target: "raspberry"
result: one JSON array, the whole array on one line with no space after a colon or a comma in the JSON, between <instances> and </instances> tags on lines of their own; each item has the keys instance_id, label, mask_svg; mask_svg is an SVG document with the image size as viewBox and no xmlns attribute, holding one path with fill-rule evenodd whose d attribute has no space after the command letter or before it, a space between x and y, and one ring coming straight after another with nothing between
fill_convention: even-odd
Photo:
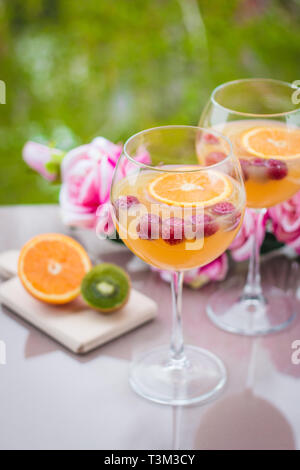
<instances>
[{"instance_id":1,"label":"raspberry","mask_svg":"<svg viewBox=\"0 0 300 470\"><path fill-rule=\"evenodd\" d=\"M271 159L269 160L268 160L266 164L268 177L273 180L280 180L286 177L288 173L288 168L285 162L279 160Z\"/></svg>"},{"instance_id":2,"label":"raspberry","mask_svg":"<svg viewBox=\"0 0 300 470\"><path fill-rule=\"evenodd\" d=\"M197 215L191 216L190 221L192 225L193 233L194 233L196 238L200 236L203 236L208 237L213 235L218 231L219 227L217 222L210 215L206 214L202 215Z\"/></svg>"},{"instance_id":3,"label":"raspberry","mask_svg":"<svg viewBox=\"0 0 300 470\"><path fill-rule=\"evenodd\" d=\"M174 245L182 242L184 237L184 220L180 218L174 217L170 217L172 218L166 219L164 220L162 224L162 237L165 242L171 245Z\"/></svg>"},{"instance_id":4,"label":"raspberry","mask_svg":"<svg viewBox=\"0 0 300 470\"><path fill-rule=\"evenodd\" d=\"M136 229L140 239L149 240L157 239L160 238L161 234L161 219L158 215L152 214L144 214L140 219Z\"/></svg>"},{"instance_id":5,"label":"raspberry","mask_svg":"<svg viewBox=\"0 0 300 470\"><path fill-rule=\"evenodd\" d=\"M228 202L221 202L216 204L211 208L212 212L218 215L227 215L233 213L236 209L234 205L232 203Z\"/></svg>"},{"instance_id":6,"label":"raspberry","mask_svg":"<svg viewBox=\"0 0 300 470\"><path fill-rule=\"evenodd\" d=\"M114 205L116 212L117 216L119 216L119 213L120 209L128 209L131 207L140 203L137 197L130 195L126 196L122 196L117 199L114 203Z\"/></svg>"},{"instance_id":7,"label":"raspberry","mask_svg":"<svg viewBox=\"0 0 300 470\"><path fill-rule=\"evenodd\" d=\"M266 164L265 160L264 160L260 158L255 158L253 159L252 159L250 164L253 166L258 167L262 167L266 166Z\"/></svg>"},{"instance_id":8,"label":"raspberry","mask_svg":"<svg viewBox=\"0 0 300 470\"><path fill-rule=\"evenodd\" d=\"M212 165L220 162L226 158L226 154L223 152L218 151L214 151L212 152L211 152L206 156L205 161L206 165Z\"/></svg>"},{"instance_id":9,"label":"raspberry","mask_svg":"<svg viewBox=\"0 0 300 470\"><path fill-rule=\"evenodd\" d=\"M203 141L204 139L205 143L210 144L218 144L219 142L218 136L217 138L214 134L208 133L203 136Z\"/></svg>"}]
</instances>

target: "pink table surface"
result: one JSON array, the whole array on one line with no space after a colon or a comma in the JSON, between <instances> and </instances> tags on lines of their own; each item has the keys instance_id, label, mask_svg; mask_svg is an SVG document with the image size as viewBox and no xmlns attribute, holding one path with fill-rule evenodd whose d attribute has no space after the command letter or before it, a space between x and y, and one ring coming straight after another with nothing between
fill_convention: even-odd
<instances>
[{"instance_id":1,"label":"pink table surface","mask_svg":"<svg viewBox=\"0 0 300 470\"><path fill-rule=\"evenodd\" d=\"M186 408L164 406L153 404L137 396L128 385L128 366L132 355L139 349L168 341L170 326L170 299L169 286L161 281L156 273L147 271L131 275L134 286L154 299L159 305L159 315L156 320L131 332L85 356L77 357L3 307L0 307L0 340L7 344L7 365L0 365L0 449L300 449L300 367L291 363L291 343L300 337L300 321L299 317L285 332L270 336L252 339L223 332L211 324L205 313L205 305L209 294L215 289L214 284L199 291L184 288L184 329L186 342L208 348L223 359L228 369L229 379L225 391L217 400L202 406ZM18 248L34 234L51 231L68 232L61 224L56 206L19 206L0 208L0 251ZM125 267L133 256L128 252L106 241L102 259L117 262ZM91 249L96 251L100 243L92 233L89 237Z\"/></svg>"}]
</instances>

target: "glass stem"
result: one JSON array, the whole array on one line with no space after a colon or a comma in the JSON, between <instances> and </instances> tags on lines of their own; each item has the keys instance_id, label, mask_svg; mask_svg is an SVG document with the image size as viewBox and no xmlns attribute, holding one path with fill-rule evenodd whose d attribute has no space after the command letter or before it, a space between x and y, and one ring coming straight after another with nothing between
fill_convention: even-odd
<instances>
[{"instance_id":1,"label":"glass stem","mask_svg":"<svg viewBox=\"0 0 300 470\"><path fill-rule=\"evenodd\" d=\"M171 359L174 361L179 361L181 362L185 359L184 348L183 332L182 325L182 293L184 273L182 272L173 272L172 275L172 281L171 285L172 289L172 304L173 314L172 327L171 346L170 344Z\"/></svg>"},{"instance_id":2,"label":"glass stem","mask_svg":"<svg viewBox=\"0 0 300 470\"><path fill-rule=\"evenodd\" d=\"M265 209L256 210L255 225L251 254L249 262L249 266L246 284L244 288L243 294L241 300L255 300L263 302L265 301L264 298L261 284L260 267L260 248L258 236L259 234L259 228L266 211Z\"/></svg>"}]
</instances>

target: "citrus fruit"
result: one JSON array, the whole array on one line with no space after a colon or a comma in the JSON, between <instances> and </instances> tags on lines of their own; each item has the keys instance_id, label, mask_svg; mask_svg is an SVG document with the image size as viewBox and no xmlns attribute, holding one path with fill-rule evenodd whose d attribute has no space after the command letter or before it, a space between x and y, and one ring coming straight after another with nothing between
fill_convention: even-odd
<instances>
[{"instance_id":1,"label":"citrus fruit","mask_svg":"<svg viewBox=\"0 0 300 470\"><path fill-rule=\"evenodd\" d=\"M300 130L296 129L289 129L282 127L256 127L244 133L242 137L242 143L249 153L265 159L292 159L300 157Z\"/></svg>"},{"instance_id":2,"label":"citrus fruit","mask_svg":"<svg viewBox=\"0 0 300 470\"><path fill-rule=\"evenodd\" d=\"M121 268L113 264L107 263L102 263L91 270L84 278L81 285L81 294L86 303L93 308L105 313L106 312L111 312L120 309L128 301L130 290L130 279L126 272Z\"/></svg>"},{"instance_id":3,"label":"citrus fruit","mask_svg":"<svg viewBox=\"0 0 300 470\"><path fill-rule=\"evenodd\" d=\"M148 191L152 197L161 202L170 205L175 205L183 207L194 207L211 205L224 200L229 196L232 191L232 184L226 175L216 171L209 170L199 172L195 172L177 173L178 172L164 174L151 181L148 187Z\"/></svg>"},{"instance_id":4,"label":"citrus fruit","mask_svg":"<svg viewBox=\"0 0 300 470\"><path fill-rule=\"evenodd\" d=\"M80 287L82 279L92 266L88 255L82 246L70 237L60 234L43 234L35 237L26 243L20 253L18 265L18 272L20 280L28 292L36 298L42 301L53 304L63 304L74 300L80 293Z\"/></svg>"}]
</instances>

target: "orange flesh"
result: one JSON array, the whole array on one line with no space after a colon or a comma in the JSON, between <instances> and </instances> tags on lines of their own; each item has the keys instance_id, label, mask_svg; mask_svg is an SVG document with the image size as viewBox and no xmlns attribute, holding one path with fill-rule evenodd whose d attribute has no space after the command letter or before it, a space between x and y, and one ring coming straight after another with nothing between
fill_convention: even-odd
<instances>
[{"instance_id":1,"label":"orange flesh","mask_svg":"<svg viewBox=\"0 0 300 470\"><path fill-rule=\"evenodd\" d=\"M260 181L249 178L245 183L247 198L247 206L251 208L267 208L287 200L300 190L300 157L291 159L288 158L284 159L284 152L277 151L280 153L288 168L288 175L284 178L280 180L274 180L268 179L265 181ZM241 159L263 158L249 152L242 144L242 137L247 130L258 127L273 127L287 129L286 125L277 121L263 120L247 120L243 121L237 121L217 126L218 130L231 139L236 156ZM300 153L300 148L294 148L299 140L298 134L292 137L293 142L289 142L285 151L293 154ZM269 142L264 145L260 146L260 149L266 152L271 150L274 154L274 146L270 146ZM253 144L259 147L255 138Z\"/></svg>"},{"instance_id":2,"label":"orange flesh","mask_svg":"<svg viewBox=\"0 0 300 470\"><path fill-rule=\"evenodd\" d=\"M194 207L198 204L203 205L216 203L220 200L224 199L223 194L231 192L231 187L229 179L225 177L219 172L208 171L209 172L181 173L165 174L156 178L147 186L151 196L159 201L168 204L176 204L185 207Z\"/></svg>"},{"instance_id":3,"label":"orange flesh","mask_svg":"<svg viewBox=\"0 0 300 470\"><path fill-rule=\"evenodd\" d=\"M255 128L251 131L245 133L242 139L243 145L247 148L248 152L253 153L258 156L264 158L268 158L291 159L300 157L300 131L297 129L293 130L283 126L279 127L272 126L264 127L262 126Z\"/></svg>"},{"instance_id":4,"label":"orange flesh","mask_svg":"<svg viewBox=\"0 0 300 470\"><path fill-rule=\"evenodd\" d=\"M84 276L91 266L88 256L82 247L76 242L70 238L62 235L49 235L47 240L47 235L42 235L37 237L24 246L21 252L19 262L19 276L24 286L33 296L50 303L64 303L72 300L79 294L81 282Z\"/></svg>"}]
</instances>

